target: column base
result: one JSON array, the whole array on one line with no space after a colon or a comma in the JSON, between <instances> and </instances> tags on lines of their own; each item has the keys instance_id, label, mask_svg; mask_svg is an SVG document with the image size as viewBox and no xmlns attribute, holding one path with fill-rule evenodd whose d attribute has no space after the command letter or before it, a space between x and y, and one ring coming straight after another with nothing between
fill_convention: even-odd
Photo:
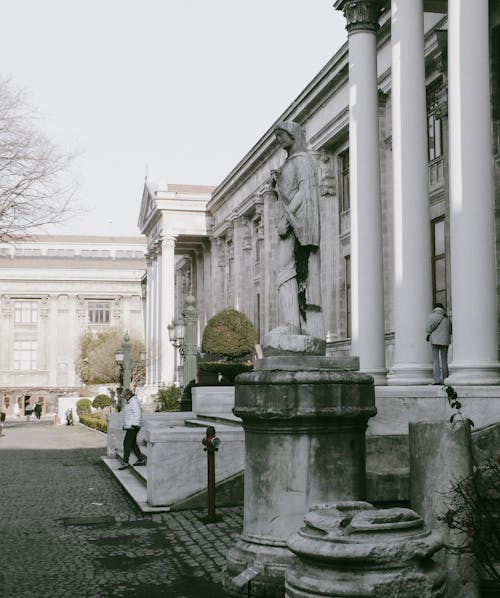
<instances>
[{"instance_id":1,"label":"column base","mask_svg":"<svg viewBox=\"0 0 500 598\"><path fill-rule=\"evenodd\" d=\"M500 385L500 362L490 362L481 364L462 364L454 363L450 364L450 375L445 381L446 384L455 385L480 385Z\"/></svg>"},{"instance_id":2,"label":"column base","mask_svg":"<svg viewBox=\"0 0 500 598\"><path fill-rule=\"evenodd\" d=\"M387 376L387 384L389 385L414 386L433 384L433 376L431 364L397 364L392 367Z\"/></svg>"},{"instance_id":3,"label":"column base","mask_svg":"<svg viewBox=\"0 0 500 598\"><path fill-rule=\"evenodd\" d=\"M383 386L387 385L387 378L388 372L384 367L383 369L369 370L371 369L363 369L363 372L372 376L374 381L374 386Z\"/></svg>"},{"instance_id":4,"label":"column base","mask_svg":"<svg viewBox=\"0 0 500 598\"><path fill-rule=\"evenodd\" d=\"M226 568L224 572L223 583L224 590L231 596L249 596L248 582L238 586L236 578L244 572L251 566L257 573L251 580L251 594L257 596L263 596L271 598L284 598L284 584L285 572L293 560L294 556L287 546L285 542L274 542L266 543L265 539L246 537L245 533L229 551L226 558Z\"/></svg>"}]
</instances>

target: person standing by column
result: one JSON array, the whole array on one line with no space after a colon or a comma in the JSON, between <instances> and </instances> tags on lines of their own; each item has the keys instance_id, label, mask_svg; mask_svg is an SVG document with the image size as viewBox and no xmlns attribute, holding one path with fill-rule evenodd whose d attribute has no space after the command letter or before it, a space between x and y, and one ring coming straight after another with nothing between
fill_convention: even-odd
<instances>
[{"instance_id":1,"label":"person standing by column","mask_svg":"<svg viewBox=\"0 0 500 598\"><path fill-rule=\"evenodd\" d=\"M451 320L447 315L443 303L436 303L432 312L428 317L426 329L427 335L427 339L431 344L433 356L433 369L434 385L441 385L449 375L448 364L448 349L451 342L452 326Z\"/></svg>"},{"instance_id":2,"label":"person standing by column","mask_svg":"<svg viewBox=\"0 0 500 598\"><path fill-rule=\"evenodd\" d=\"M128 388L123 391L123 397L126 401L122 411L123 423L123 427L125 434L123 444L123 465L117 469L123 470L129 467L129 461L130 453L133 451L137 459L133 466L141 466L146 464L144 455L141 452L137 443L137 436L141 426L141 407L138 397Z\"/></svg>"}]
</instances>

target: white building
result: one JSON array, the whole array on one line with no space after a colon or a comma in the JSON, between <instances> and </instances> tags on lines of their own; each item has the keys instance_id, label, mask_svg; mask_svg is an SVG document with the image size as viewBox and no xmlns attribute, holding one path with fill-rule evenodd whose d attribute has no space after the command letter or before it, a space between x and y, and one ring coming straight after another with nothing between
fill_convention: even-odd
<instances>
[{"instance_id":1,"label":"white building","mask_svg":"<svg viewBox=\"0 0 500 598\"><path fill-rule=\"evenodd\" d=\"M184 306L184 300L191 287L199 299L198 308L200 316L199 327L202 332L208 314L212 315L212 303L210 295L205 295L203 290L210 287L211 273L209 237L212 219L205 209L214 187L195 185L158 185L147 180L144 187L138 225L139 229L147 238L146 345L148 356L147 364L146 385L152 392L162 384L173 383L176 379L176 367L179 361L174 348L169 341L167 327L180 313Z\"/></svg>"},{"instance_id":2,"label":"white building","mask_svg":"<svg viewBox=\"0 0 500 598\"><path fill-rule=\"evenodd\" d=\"M141 284L145 269L145 240L141 237L41 236L0 245L0 286L1 290L0 339L0 408L11 413L15 401L24 409L24 396L31 396L31 401L43 399L46 411L53 412L57 394L78 391L82 384L75 370L79 340L84 332L90 330L98 331L113 327L129 332L132 338L143 339L144 320Z\"/></svg>"},{"instance_id":3,"label":"white building","mask_svg":"<svg viewBox=\"0 0 500 598\"><path fill-rule=\"evenodd\" d=\"M432 383L431 352L425 337L425 321L435 301L446 303L454 325L450 383L476 386L500 384L498 321L500 232L500 3L486 0L336 0L335 8L344 12L349 39L277 120L294 120L305 127L310 147L317 157L321 183L322 287L328 354L359 354L361 369L374 375L377 385L416 386ZM226 306L245 311L262 336L277 325L277 290L272 270L276 244L274 196L267 185L270 172L285 160L270 127L211 194L203 217L201 198L192 220L184 210L179 231L166 199L156 202L154 235L143 210L141 231L148 236L149 259L158 262L155 252L162 250L163 287L148 266L148 291L160 307L148 329L165 334L166 324L183 309L181 293L174 303L175 254L184 254L186 238L196 238L190 276L203 321ZM172 348L164 341L161 366L150 380L172 381L175 361ZM144 202L152 196L146 185Z\"/></svg>"}]
</instances>

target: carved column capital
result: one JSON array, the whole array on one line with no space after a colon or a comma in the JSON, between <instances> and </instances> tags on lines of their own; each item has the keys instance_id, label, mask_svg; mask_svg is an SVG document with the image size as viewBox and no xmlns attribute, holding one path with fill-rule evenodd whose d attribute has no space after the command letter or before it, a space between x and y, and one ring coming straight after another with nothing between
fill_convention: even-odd
<instances>
[{"instance_id":1,"label":"carved column capital","mask_svg":"<svg viewBox=\"0 0 500 598\"><path fill-rule=\"evenodd\" d=\"M379 27L379 17L380 9L379 0L349 0L343 4L342 9L347 22L346 27L349 34L356 31L377 31Z\"/></svg>"}]
</instances>

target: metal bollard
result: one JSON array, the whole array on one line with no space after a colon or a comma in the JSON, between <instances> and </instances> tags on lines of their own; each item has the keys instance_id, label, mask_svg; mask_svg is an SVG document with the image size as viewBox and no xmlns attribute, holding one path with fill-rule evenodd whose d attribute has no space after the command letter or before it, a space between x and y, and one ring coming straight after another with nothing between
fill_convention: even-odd
<instances>
[{"instance_id":1,"label":"metal bollard","mask_svg":"<svg viewBox=\"0 0 500 598\"><path fill-rule=\"evenodd\" d=\"M208 506L208 515L207 520L212 521L216 520L215 501L215 454L221 441L216 436L215 428L212 426L207 426L206 434L202 441L205 448L204 449L207 453L207 484Z\"/></svg>"}]
</instances>

